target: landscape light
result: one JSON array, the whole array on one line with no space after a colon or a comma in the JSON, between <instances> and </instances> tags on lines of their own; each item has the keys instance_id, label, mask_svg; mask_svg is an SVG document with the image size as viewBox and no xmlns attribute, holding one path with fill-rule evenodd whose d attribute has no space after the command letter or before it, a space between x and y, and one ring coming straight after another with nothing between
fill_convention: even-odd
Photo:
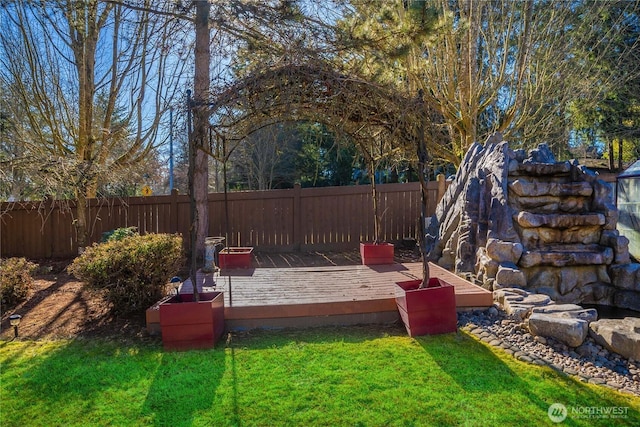
<instances>
[{"instance_id":1,"label":"landscape light","mask_svg":"<svg viewBox=\"0 0 640 427\"><path fill-rule=\"evenodd\" d=\"M21 322L22 316L18 314L14 314L9 317L10 325L13 326L14 330L14 334L17 339L18 336L18 326Z\"/></svg>"},{"instance_id":2,"label":"landscape light","mask_svg":"<svg viewBox=\"0 0 640 427\"><path fill-rule=\"evenodd\" d=\"M176 297L179 302L181 300L179 291L182 281L180 277L175 276L170 279L170 283L174 288L176 293Z\"/></svg>"}]
</instances>

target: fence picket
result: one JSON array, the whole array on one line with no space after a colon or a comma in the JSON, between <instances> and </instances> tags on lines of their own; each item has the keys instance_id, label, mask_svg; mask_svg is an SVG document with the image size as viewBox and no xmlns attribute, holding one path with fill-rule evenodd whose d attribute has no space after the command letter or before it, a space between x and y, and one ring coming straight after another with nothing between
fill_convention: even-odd
<instances>
[{"instance_id":1,"label":"fence picket","mask_svg":"<svg viewBox=\"0 0 640 427\"><path fill-rule=\"evenodd\" d=\"M229 206L229 229L225 231L224 197L222 193L209 194L209 231L212 236L223 236L228 232L227 246L251 245L260 250L280 251L301 250L340 250L357 248L360 240L370 240L374 238L370 185L341 187L309 188L296 188L283 190L232 192L228 194ZM73 223L75 212L75 202L47 201L43 203L0 203L0 257L23 256L32 259L46 257L73 257L77 252L77 238ZM141 233L178 233L183 235L185 248L189 248L189 201L187 195L178 195L175 191L167 196L137 197L89 200L90 243L100 241L103 232L122 227L136 226ZM416 237L420 206L420 187L418 183L380 184L380 212L383 213L383 239L392 242L407 237ZM433 214L439 194L438 182L429 182L427 211Z\"/></svg>"}]
</instances>

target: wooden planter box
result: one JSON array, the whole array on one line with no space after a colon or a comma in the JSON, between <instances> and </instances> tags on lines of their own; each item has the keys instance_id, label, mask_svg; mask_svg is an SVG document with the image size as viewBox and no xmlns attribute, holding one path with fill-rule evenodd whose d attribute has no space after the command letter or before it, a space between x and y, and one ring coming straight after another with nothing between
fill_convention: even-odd
<instances>
[{"instance_id":1,"label":"wooden planter box","mask_svg":"<svg viewBox=\"0 0 640 427\"><path fill-rule=\"evenodd\" d=\"M194 303L192 294L181 294L179 302L177 295L161 303L159 308L160 320L160 326L164 350L181 350L213 348L224 331L224 296L222 292L204 292L199 294L200 301Z\"/></svg>"},{"instance_id":2,"label":"wooden planter box","mask_svg":"<svg viewBox=\"0 0 640 427\"><path fill-rule=\"evenodd\" d=\"M396 301L400 315L410 337L428 334L437 334L457 332L457 319L454 286L438 278L430 278L427 287L418 289L423 280L396 282Z\"/></svg>"},{"instance_id":3,"label":"wooden planter box","mask_svg":"<svg viewBox=\"0 0 640 427\"><path fill-rule=\"evenodd\" d=\"M251 268L252 264L252 257L253 247L228 247L221 250L218 256L219 266L222 269Z\"/></svg>"},{"instance_id":4,"label":"wooden planter box","mask_svg":"<svg viewBox=\"0 0 640 427\"><path fill-rule=\"evenodd\" d=\"M383 243L379 244L371 243L360 243L360 253L363 266L364 265L369 265L394 264L394 245L390 243Z\"/></svg>"}]
</instances>

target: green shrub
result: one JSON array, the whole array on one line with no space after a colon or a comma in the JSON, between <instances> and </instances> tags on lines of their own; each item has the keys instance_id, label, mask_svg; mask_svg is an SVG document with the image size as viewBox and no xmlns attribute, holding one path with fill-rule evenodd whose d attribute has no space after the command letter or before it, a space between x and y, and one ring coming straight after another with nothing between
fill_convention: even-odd
<instances>
[{"instance_id":1,"label":"green shrub","mask_svg":"<svg viewBox=\"0 0 640 427\"><path fill-rule=\"evenodd\" d=\"M133 226L131 227L119 228L106 232L102 233L101 242L107 242L113 240L121 240L126 237L131 237L137 235L139 235L137 227Z\"/></svg>"},{"instance_id":2,"label":"green shrub","mask_svg":"<svg viewBox=\"0 0 640 427\"><path fill-rule=\"evenodd\" d=\"M89 288L103 290L115 313L141 312L164 296L166 285L170 277L176 274L183 263L182 248L182 239L179 235L159 234L125 236L119 240L110 240L104 243L96 244L86 249L84 253L75 259L69 268L69 272L86 283Z\"/></svg>"},{"instance_id":3,"label":"green shrub","mask_svg":"<svg viewBox=\"0 0 640 427\"><path fill-rule=\"evenodd\" d=\"M7 259L0 259L0 298L3 306L11 307L26 299L33 285L33 280L32 275L36 270L38 265L28 261L24 258L9 258Z\"/></svg>"}]
</instances>

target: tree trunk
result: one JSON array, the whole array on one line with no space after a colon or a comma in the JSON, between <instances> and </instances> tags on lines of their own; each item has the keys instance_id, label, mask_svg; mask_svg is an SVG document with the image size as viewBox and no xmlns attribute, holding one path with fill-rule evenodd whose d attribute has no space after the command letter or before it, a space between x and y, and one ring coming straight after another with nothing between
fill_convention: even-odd
<instances>
[{"instance_id":1,"label":"tree trunk","mask_svg":"<svg viewBox=\"0 0 640 427\"><path fill-rule=\"evenodd\" d=\"M379 211L378 194L375 173L376 168L375 166L375 162L372 157L369 162L370 176L371 181L372 197L373 208L374 218L374 243L378 244L382 243L381 220Z\"/></svg>"},{"instance_id":2,"label":"tree trunk","mask_svg":"<svg viewBox=\"0 0 640 427\"><path fill-rule=\"evenodd\" d=\"M199 295L197 289L197 243L198 215L197 202L195 190L196 149L194 139L194 133L191 128L191 114L193 106L193 102L190 95L190 91L187 91L188 125L188 176L190 211L190 226L189 230L190 242L190 277L193 288L193 301L199 301Z\"/></svg>"},{"instance_id":3,"label":"tree trunk","mask_svg":"<svg viewBox=\"0 0 640 427\"><path fill-rule=\"evenodd\" d=\"M618 140L618 171L622 171L623 167L623 140L624 139L620 138Z\"/></svg>"},{"instance_id":4,"label":"tree trunk","mask_svg":"<svg viewBox=\"0 0 640 427\"><path fill-rule=\"evenodd\" d=\"M418 97L419 105L421 112L421 119L417 131L417 145L418 171L419 181L421 185L421 208L419 245L422 257L423 279L420 288L427 287L430 276L428 256L425 245L426 243L425 235L426 231L427 207L428 198L427 185L429 177L429 156L425 139L425 131L426 113L422 96L422 91L419 91Z\"/></svg>"},{"instance_id":5,"label":"tree trunk","mask_svg":"<svg viewBox=\"0 0 640 427\"><path fill-rule=\"evenodd\" d=\"M196 4L196 34L195 57L194 88L194 99L196 106L194 113L194 141L196 145L194 189L198 214L198 223L196 239L196 254L199 259L203 257L205 246L205 239L208 233L208 156L201 148L206 146L208 139L209 118L210 66L210 45L209 19L210 3L205 0L198 0Z\"/></svg>"},{"instance_id":6,"label":"tree trunk","mask_svg":"<svg viewBox=\"0 0 640 427\"><path fill-rule=\"evenodd\" d=\"M209 31L208 25L210 5L208 1L200 0L196 2L196 10L195 29L196 33L195 48L194 99L189 108L193 108L194 125L192 137L190 139L190 152L189 158L191 214L191 268L190 274L193 286L194 301L199 301L196 278L198 260L203 259L205 248L205 239L208 233L208 156L203 150L208 140L210 75L209 68L210 64Z\"/></svg>"},{"instance_id":7,"label":"tree trunk","mask_svg":"<svg viewBox=\"0 0 640 427\"><path fill-rule=\"evenodd\" d=\"M76 200L77 204L76 211L77 218L76 219L75 225L77 236L78 254L82 254L88 243L87 211L87 199L85 195L85 189L81 188L76 191Z\"/></svg>"},{"instance_id":8,"label":"tree trunk","mask_svg":"<svg viewBox=\"0 0 640 427\"><path fill-rule=\"evenodd\" d=\"M98 33L93 20L97 12L97 5L87 5L86 14L79 12L77 21L69 20L69 30L73 40L72 46L78 78L78 120L76 158L76 181L77 219L76 224L78 253L82 253L88 243L87 208L87 199L95 195L90 191L95 180L93 176L95 149L95 141L93 134L95 83L94 78L96 49ZM75 15L69 11L70 17Z\"/></svg>"},{"instance_id":9,"label":"tree trunk","mask_svg":"<svg viewBox=\"0 0 640 427\"><path fill-rule=\"evenodd\" d=\"M609 168L612 172L615 168L615 160L614 145L612 139L608 141L609 161Z\"/></svg>"},{"instance_id":10,"label":"tree trunk","mask_svg":"<svg viewBox=\"0 0 640 427\"><path fill-rule=\"evenodd\" d=\"M479 14L479 7L477 2L470 0L466 0L462 6L461 14L467 20L468 28L463 39L463 44L461 47L460 58L461 66L460 72L461 76L459 85L460 95L459 99L461 112L461 116L460 120L462 129L461 138L461 151L462 156L476 139L478 111L478 101L476 93L478 84L477 65L478 39L479 35L480 19L477 15Z\"/></svg>"}]
</instances>

